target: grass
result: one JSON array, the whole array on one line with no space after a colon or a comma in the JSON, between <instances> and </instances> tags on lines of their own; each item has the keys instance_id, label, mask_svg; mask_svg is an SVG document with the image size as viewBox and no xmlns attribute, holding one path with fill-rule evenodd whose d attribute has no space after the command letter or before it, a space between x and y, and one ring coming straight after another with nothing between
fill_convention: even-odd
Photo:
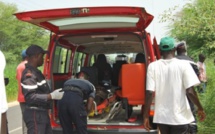
<instances>
[{"instance_id":1,"label":"grass","mask_svg":"<svg viewBox=\"0 0 215 134\"><path fill-rule=\"evenodd\" d=\"M16 79L16 68L18 64L7 64L6 67L4 74L4 76L9 78L9 83L6 87L7 98L8 102L15 101L17 98L18 87Z\"/></svg>"},{"instance_id":2,"label":"grass","mask_svg":"<svg viewBox=\"0 0 215 134\"><path fill-rule=\"evenodd\" d=\"M213 64L213 60L210 60L210 59L206 61L207 65L206 63L207 73L208 81L206 89L206 93L202 94L199 94L199 97L206 113L206 120L203 122L198 122L199 129L199 133L197 134L211 134L215 132L215 113L214 115L215 107L215 77L214 79L215 73L215 65Z\"/></svg>"}]
</instances>

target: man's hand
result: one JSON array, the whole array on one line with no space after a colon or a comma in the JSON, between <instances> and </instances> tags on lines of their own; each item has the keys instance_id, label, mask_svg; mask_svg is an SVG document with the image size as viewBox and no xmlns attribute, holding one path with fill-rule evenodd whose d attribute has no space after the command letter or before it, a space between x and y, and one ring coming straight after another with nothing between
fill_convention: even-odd
<instances>
[{"instance_id":1,"label":"man's hand","mask_svg":"<svg viewBox=\"0 0 215 134\"><path fill-rule=\"evenodd\" d=\"M198 110L197 113L200 121L204 121L206 117L206 115L204 111L202 110Z\"/></svg>"},{"instance_id":2,"label":"man's hand","mask_svg":"<svg viewBox=\"0 0 215 134\"><path fill-rule=\"evenodd\" d=\"M144 126L147 131L150 131L151 127L149 122L149 118L144 118Z\"/></svg>"},{"instance_id":3,"label":"man's hand","mask_svg":"<svg viewBox=\"0 0 215 134\"><path fill-rule=\"evenodd\" d=\"M62 99L64 92L60 91L63 90L61 88L59 89L54 90L51 94L50 92L51 98L51 99L55 100L59 100Z\"/></svg>"}]
</instances>

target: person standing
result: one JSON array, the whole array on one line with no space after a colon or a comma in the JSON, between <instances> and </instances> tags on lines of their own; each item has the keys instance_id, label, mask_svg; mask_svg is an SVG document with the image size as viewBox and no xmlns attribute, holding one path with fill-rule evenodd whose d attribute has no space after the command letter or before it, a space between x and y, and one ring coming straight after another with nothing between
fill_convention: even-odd
<instances>
[{"instance_id":1,"label":"person standing","mask_svg":"<svg viewBox=\"0 0 215 134\"><path fill-rule=\"evenodd\" d=\"M63 91L65 91L64 95L62 99L58 101L58 109L60 122L63 129L63 134L74 134L73 125L74 124L76 128L76 132L79 134L87 134L87 116L91 110L93 105L93 103L95 96L95 88L92 83L91 84L88 80L89 77L88 74L84 72L80 72L78 78L80 79L73 79L67 80L64 84ZM85 100L87 100L87 102L86 107L83 102Z\"/></svg>"},{"instance_id":2,"label":"person standing","mask_svg":"<svg viewBox=\"0 0 215 134\"><path fill-rule=\"evenodd\" d=\"M197 76L199 76L199 72L197 64L188 56L186 54L187 50L186 47L185 42L182 42L178 44L176 48L177 54L176 58L183 60L184 60L188 61L191 65L193 69ZM188 101L191 108L191 110L195 119L195 121L191 122L189 125L189 133L192 134L197 134L198 128L196 122L197 124L196 113L194 105L190 99L188 97Z\"/></svg>"},{"instance_id":3,"label":"person standing","mask_svg":"<svg viewBox=\"0 0 215 134\"><path fill-rule=\"evenodd\" d=\"M26 106L24 96L22 92L21 81L21 79L22 73L25 68L25 64L27 63L27 59L26 50L23 50L21 54L22 58L22 59L21 63L17 66L16 71L16 76L18 87L18 96L17 101L19 102L22 114L22 128L23 134L27 134L27 128L25 123L23 119L23 114Z\"/></svg>"},{"instance_id":4,"label":"person standing","mask_svg":"<svg viewBox=\"0 0 215 134\"><path fill-rule=\"evenodd\" d=\"M6 94L5 82L4 77L4 71L6 64L5 56L4 55L0 49L0 62L1 60L0 69L0 133L3 134L7 134L7 125L6 112L8 108Z\"/></svg>"},{"instance_id":5,"label":"person standing","mask_svg":"<svg viewBox=\"0 0 215 134\"><path fill-rule=\"evenodd\" d=\"M153 122L157 124L161 134L180 134L188 132L188 124L194 120L190 107L188 103L187 95L191 101L198 107L198 114L201 121L205 119L205 114L202 106L195 92L194 91L193 86L194 86L200 83L197 76L188 62L181 60L175 58L175 46L174 39L170 37L165 37L161 39L159 47L161 51L163 58L157 61L150 63L147 70L147 79L146 92L144 112L143 114L144 118L144 125L146 130L150 130L149 117L149 111L153 96L154 91L155 93L155 114L153 118Z\"/></svg>"},{"instance_id":6,"label":"person standing","mask_svg":"<svg viewBox=\"0 0 215 134\"><path fill-rule=\"evenodd\" d=\"M199 76L200 82L201 80L201 84L202 85L198 86L198 92L200 93L204 93L206 89L207 78L206 73L206 66L204 62L206 58L203 54L199 54L199 61L197 63L199 70L199 74L200 72Z\"/></svg>"},{"instance_id":7,"label":"person standing","mask_svg":"<svg viewBox=\"0 0 215 134\"><path fill-rule=\"evenodd\" d=\"M23 93L25 98L26 106L23 116L25 122L28 130L27 131L28 134L52 134L52 130L51 128L49 114L48 116L48 111L51 107L51 100L60 100L62 97L64 92L58 92L62 89L57 89L52 92L42 73L37 67L42 66L43 62L43 58L47 51L43 50L40 46L36 45L31 45L26 49L26 53L28 57L27 59L27 63L24 70L23 71L21 79L21 84Z\"/></svg>"}]
</instances>

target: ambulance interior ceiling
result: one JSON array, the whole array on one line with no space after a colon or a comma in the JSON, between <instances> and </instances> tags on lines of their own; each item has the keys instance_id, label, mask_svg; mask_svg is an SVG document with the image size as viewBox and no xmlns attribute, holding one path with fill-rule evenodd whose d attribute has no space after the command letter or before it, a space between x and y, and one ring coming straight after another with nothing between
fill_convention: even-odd
<instances>
[{"instance_id":1,"label":"ambulance interior ceiling","mask_svg":"<svg viewBox=\"0 0 215 134\"><path fill-rule=\"evenodd\" d=\"M133 53L144 52L143 50L143 46L141 42L141 40L137 35L133 34L107 34L103 35L90 35L72 36L67 36L60 38L67 41L71 44L79 46L80 47L76 50L78 51L82 51L82 52L91 54L100 53L108 54L113 53Z\"/></svg>"}]
</instances>

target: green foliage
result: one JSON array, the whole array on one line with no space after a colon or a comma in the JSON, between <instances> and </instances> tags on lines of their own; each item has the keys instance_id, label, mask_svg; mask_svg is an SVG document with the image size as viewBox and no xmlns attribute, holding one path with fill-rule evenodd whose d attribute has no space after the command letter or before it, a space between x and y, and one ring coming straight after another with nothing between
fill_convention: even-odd
<instances>
[{"instance_id":1,"label":"green foliage","mask_svg":"<svg viewBox=\"0 0 215 134\"><path fill-rule=\"evenodd\" d=\"M207 92L203 94L199 94L199 97L202 103L206 113L206 120L203 122L198 122L199 130L199 134L213 134L211 133L215 132L215 118L214 114L215 108L214 106L215 102L215 88L214 90L215 84L215 77L214 79L215 73L215 66L212 59L210 59L206 61L207 73L208 81L206 91Z\"/></svg>"},{"instance_id":2,"label":"green foliage","mask_svg":"<svg viewBox=\"0 0 215 134\"><path fill-rule=\"evenodd\" d=\"M21 56L20 55L22 50L27 48L30 44L35 44L45 47L43 48L47 48L48 43L49 39L49 33L45 30L41 29L41 28L25 22L22 22L16 19L16 18L13 14L18 11L15 5L7 4L2 3L4 2L0 2L0 28L1 26L0 35L0 49L4 52L7 62L8 63L12 63L21 60Z\"/></svg>"},{"instance_id":3,"label":"green foliage","mask_svg":"<svg viewBox=\"0 0 215 134\"><path fill-rule=\"evenodd\" d=\"M22 50L27 48L30 44L36 44L41 46L45 48L47 48L47 47L49 40L49 35L48 31L41 29L41 28L25 22L22 22L16 19L16 18L13 14L18 11L16 5L10 4L6 4L0 1L0 28L1 26L0 35L0 50L2 50L6 58L7 63L5 71L5 77L8 77L10 81L6 88L7 89L7 93L8 101L11 101L16 100L17 96L17 90L18 90L16 78L16 68L18 64L21 60L21 52Z\"/></svg>"},{"instance_id":4,"label":"green foliage","mask_svg":"<svg viewBox=\"0 0 215 134\"><path fill-rule=\"evenodd\" d=\"M193 0L195 1L184 6L184 7L181 11L173 15L169 15L167 16L168 13L164 13L163 16L162 21L165 21L170 20L171 24L169 25L170 35L178 39L179 40L185 40L187 43L189 47L188 51L191 56L195 56L199 54L200 53L204 53L208 55L215 55L215 25L215 19L214 15L215 7L215 1L213 0ZM168 12L171 12L175 9L173 9Z\"/></svg>"},{"instance_id":5,"label":"green foliage","mask_svg":"<svg viewBox=\"0 0 215 134\"><path fill-rule=\"evenodd\" d=\"M16 68L18 64L18 63L16 64L7 64L5 69L4 76L8 78L9 78L9 83L6 87L7 98L8 102L10 102L16 100L17 98L18 87L16 79Z\"/></svg>"}]
</instances>

